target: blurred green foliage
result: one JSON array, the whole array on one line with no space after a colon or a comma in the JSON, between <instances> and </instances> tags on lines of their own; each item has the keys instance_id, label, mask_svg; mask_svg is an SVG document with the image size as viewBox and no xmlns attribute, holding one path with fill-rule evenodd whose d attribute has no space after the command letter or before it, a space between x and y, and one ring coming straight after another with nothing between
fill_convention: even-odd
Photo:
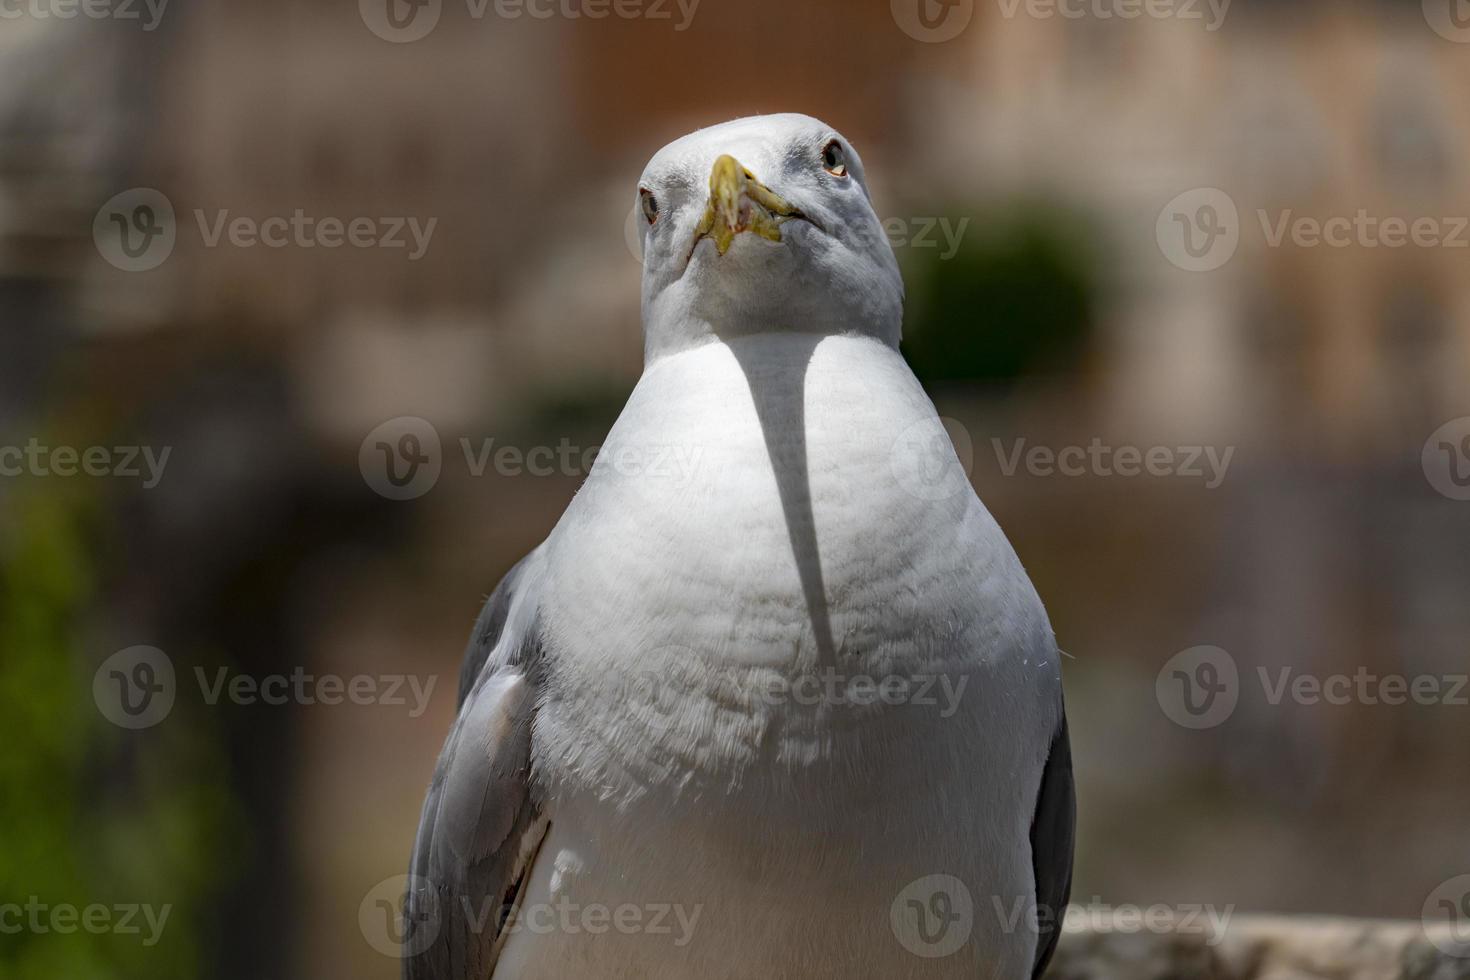
<instances>
[{"instance_id":1,"label":"blurred green foliage","mask_svg":"<svg viewBox=\"0 0 1470 980\"><path fill-rule=\"evenodd\" d=\"M1095 323L1099 278L1089 221L1082 215L1053 204L1023 202L1003 207L976 209L953 256L940 247L900 249L908 291L903 351L918 377L925 383L974 382L1004 385L1026 376L1069 370L1077 365L1086 352Z\"/></svg>"},{"instance_id":2,"label":"blurred green foliage","mask_svg":"<svg viewBox=\"0 0 1470 980\"><path fill-rule=\"evenodd\" d=\"M232 809L218 743L195 719L176 715L150 731L128 732L108 724L92 699L92 672L111 650L95 650L87 637L100 574L91 557L105 552L94 538L105 531L105 506L83 482L33 478L7 482L0 528L0 713L8 734L0 743L0 908L0 976L12 980L92 980L96 978L188 978L203 976L211 898L229 875L238 846L226 843ZM136 935L119 927L130 906L152 906L158 930L139 912L131 919ZM106 906L109 926L82 927L87 909ZM52 917L66 908L77 909L75 923Z\"/></svg>"},{"instance_id":3,"label":"blurred green foliage","mask_svg":"<svg viewBox=\"0 0 1470 980\"><path fill-rule=\"evenodd\" d=\"M631 392L631 386L602 377L584 377L540 393L531 400L520 414L527 431L516 434L532 438L550 433L600 433L605 431L619 415Z\"/></svg>"}]
</instances>

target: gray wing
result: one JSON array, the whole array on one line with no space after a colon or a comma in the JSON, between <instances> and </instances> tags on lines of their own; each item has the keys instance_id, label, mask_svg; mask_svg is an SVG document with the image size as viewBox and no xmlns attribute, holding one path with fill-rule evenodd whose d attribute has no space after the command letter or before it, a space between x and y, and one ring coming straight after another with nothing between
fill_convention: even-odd
<instances>
[{"instance_id":1,"label":"gray wing","mask_svg":"<svg viewBox=\"0 0 1470 980\"><path fill-rule=\"evenodd\" d=\"M1032 976L1033 980L1043 975L1056 947L1060 932L1060 924L1070 897L1075 839L1076 806L1071 753L1066 715L1063 707L1058 729L1053 738L1042 777L1030 835L1038 911L1044 908L1048 912L1040 926Z\"/></svg>"},{"instance_id":2,"label":"gray wing","mask_svg":"<svg viewBox=\"0 0 1470 980\"><path fill-rule=\"evenodd\" d=\"M535 566L539 551L533 551L512 567L486 601L476 623L462 664L458 695L458 707L462 710L465 702L480 678L484 666L494 650L503 631L514 599L528 591L521 588L521 582L527 571Z\"/></svg>"},{"instance_id":3,"label":"gray wing","mask_svg":"<svg viewBox=\"0 0 1470 980\"><path fill-rule=\"evenodd\" d=\"M530 752L540 653L535 614L537 555L535 551L510 571L487 601L472 634L461 678L459 713L442 752L422 811L404 904L403 980L489 980L505 938L508 912L517 902L548 825L531 791Z\"/></svg>"}]
</instances>

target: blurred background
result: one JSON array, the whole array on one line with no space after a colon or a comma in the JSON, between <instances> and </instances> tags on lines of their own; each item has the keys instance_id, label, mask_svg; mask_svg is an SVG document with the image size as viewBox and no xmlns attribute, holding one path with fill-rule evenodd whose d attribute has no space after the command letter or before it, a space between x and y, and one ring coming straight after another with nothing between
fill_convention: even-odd
<instances>
[{"instance_id":1,"label":"blurred background","mask_svg":"<svg viewBox=\"0 0 1470 980\"><path fill-rule=\"evenodd\" d=\"M1433 889L1470 868L1470 707L1451 690L1470 664L1470 7L1464 2L1034 0L740 0L480 4L474 0L283 3L0 0L0 732L0 903L171 907L159 934L30 928L0 934L0 976L23 978L396 977L399 964L372 940L376 900L400 887L423 794L453 713L459 658L483 596L555 523L641 369L634 183L651 153L687 130L753 112L802 111L825 118L859 146L910 288L904 348L1047 603L1063 649L1082 816L1074 900L1416 918ZM1358 694L1339 704L1270 696L1267 675L1448 677L1438 702L1394 705ZM1167 693L1175 656L1217 646L1238 671L1234 710L1191 728ZM177 681L166 715L135 727L104 704L118 654L132 679L139 646L163 653ZM376 696L329 703L208 695L209 684L301 674L380 682ZM424 448L433 464L406 486L374 468L379 439ZM565 445L554 466L524 454Z\"/></svg>"}]
</instances>

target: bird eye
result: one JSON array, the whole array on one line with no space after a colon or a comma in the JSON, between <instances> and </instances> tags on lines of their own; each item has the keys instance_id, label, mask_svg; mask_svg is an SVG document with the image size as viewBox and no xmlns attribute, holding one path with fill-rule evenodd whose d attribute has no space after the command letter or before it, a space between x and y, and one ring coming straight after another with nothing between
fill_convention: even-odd
<instances>
[{"instance_id":1,"label":"bird eye","mask_svg":"<svg viewBox=\"0 0 1470 980\"><path fill-rule=\"evenodd\" d=\"M659 214L659 207L657 199L651 191L643 187L640 191L640 202L642 213L650 225L656 224Z\"/></svg>"},{"instance_id":2,"label":"bird eye","mask_svg":"<svg viewBox=\"0 0 1470 980\"><path fill-rule=\"evenodd\" d=\"M841 145L838 140L831 140L822 151L822 160L824 168L830 173L839 177L847 177L848 171L845 154Z\"/></svg>"}]
</instances>

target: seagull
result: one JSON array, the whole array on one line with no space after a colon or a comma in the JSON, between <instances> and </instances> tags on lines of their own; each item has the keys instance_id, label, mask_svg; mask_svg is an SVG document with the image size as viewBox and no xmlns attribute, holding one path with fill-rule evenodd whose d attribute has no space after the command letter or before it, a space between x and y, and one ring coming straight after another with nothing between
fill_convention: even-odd
<instances>
[{"instance_id":1,"label":"seagull","mask_svg":"<svg viewBox=\"0 0 1470 980\"><path fill-rule=\"evenodd\" d=\"M423 806L404 902L404 980L594 980L598 978L1026 978L1042 974L1056 944L1071 882L1076 807L1057 644L1043 605L1008 540L978 498L931 402L899 352L904 289L897 261L873 207L862 160L846 137L812 116L784 114L741 119L688 134L657 152L641 175L634 204L643 248L644 371L580 489L548 538L504 576L475 624L460 678L458 711Z\"/></svg>"}]
</instances>

